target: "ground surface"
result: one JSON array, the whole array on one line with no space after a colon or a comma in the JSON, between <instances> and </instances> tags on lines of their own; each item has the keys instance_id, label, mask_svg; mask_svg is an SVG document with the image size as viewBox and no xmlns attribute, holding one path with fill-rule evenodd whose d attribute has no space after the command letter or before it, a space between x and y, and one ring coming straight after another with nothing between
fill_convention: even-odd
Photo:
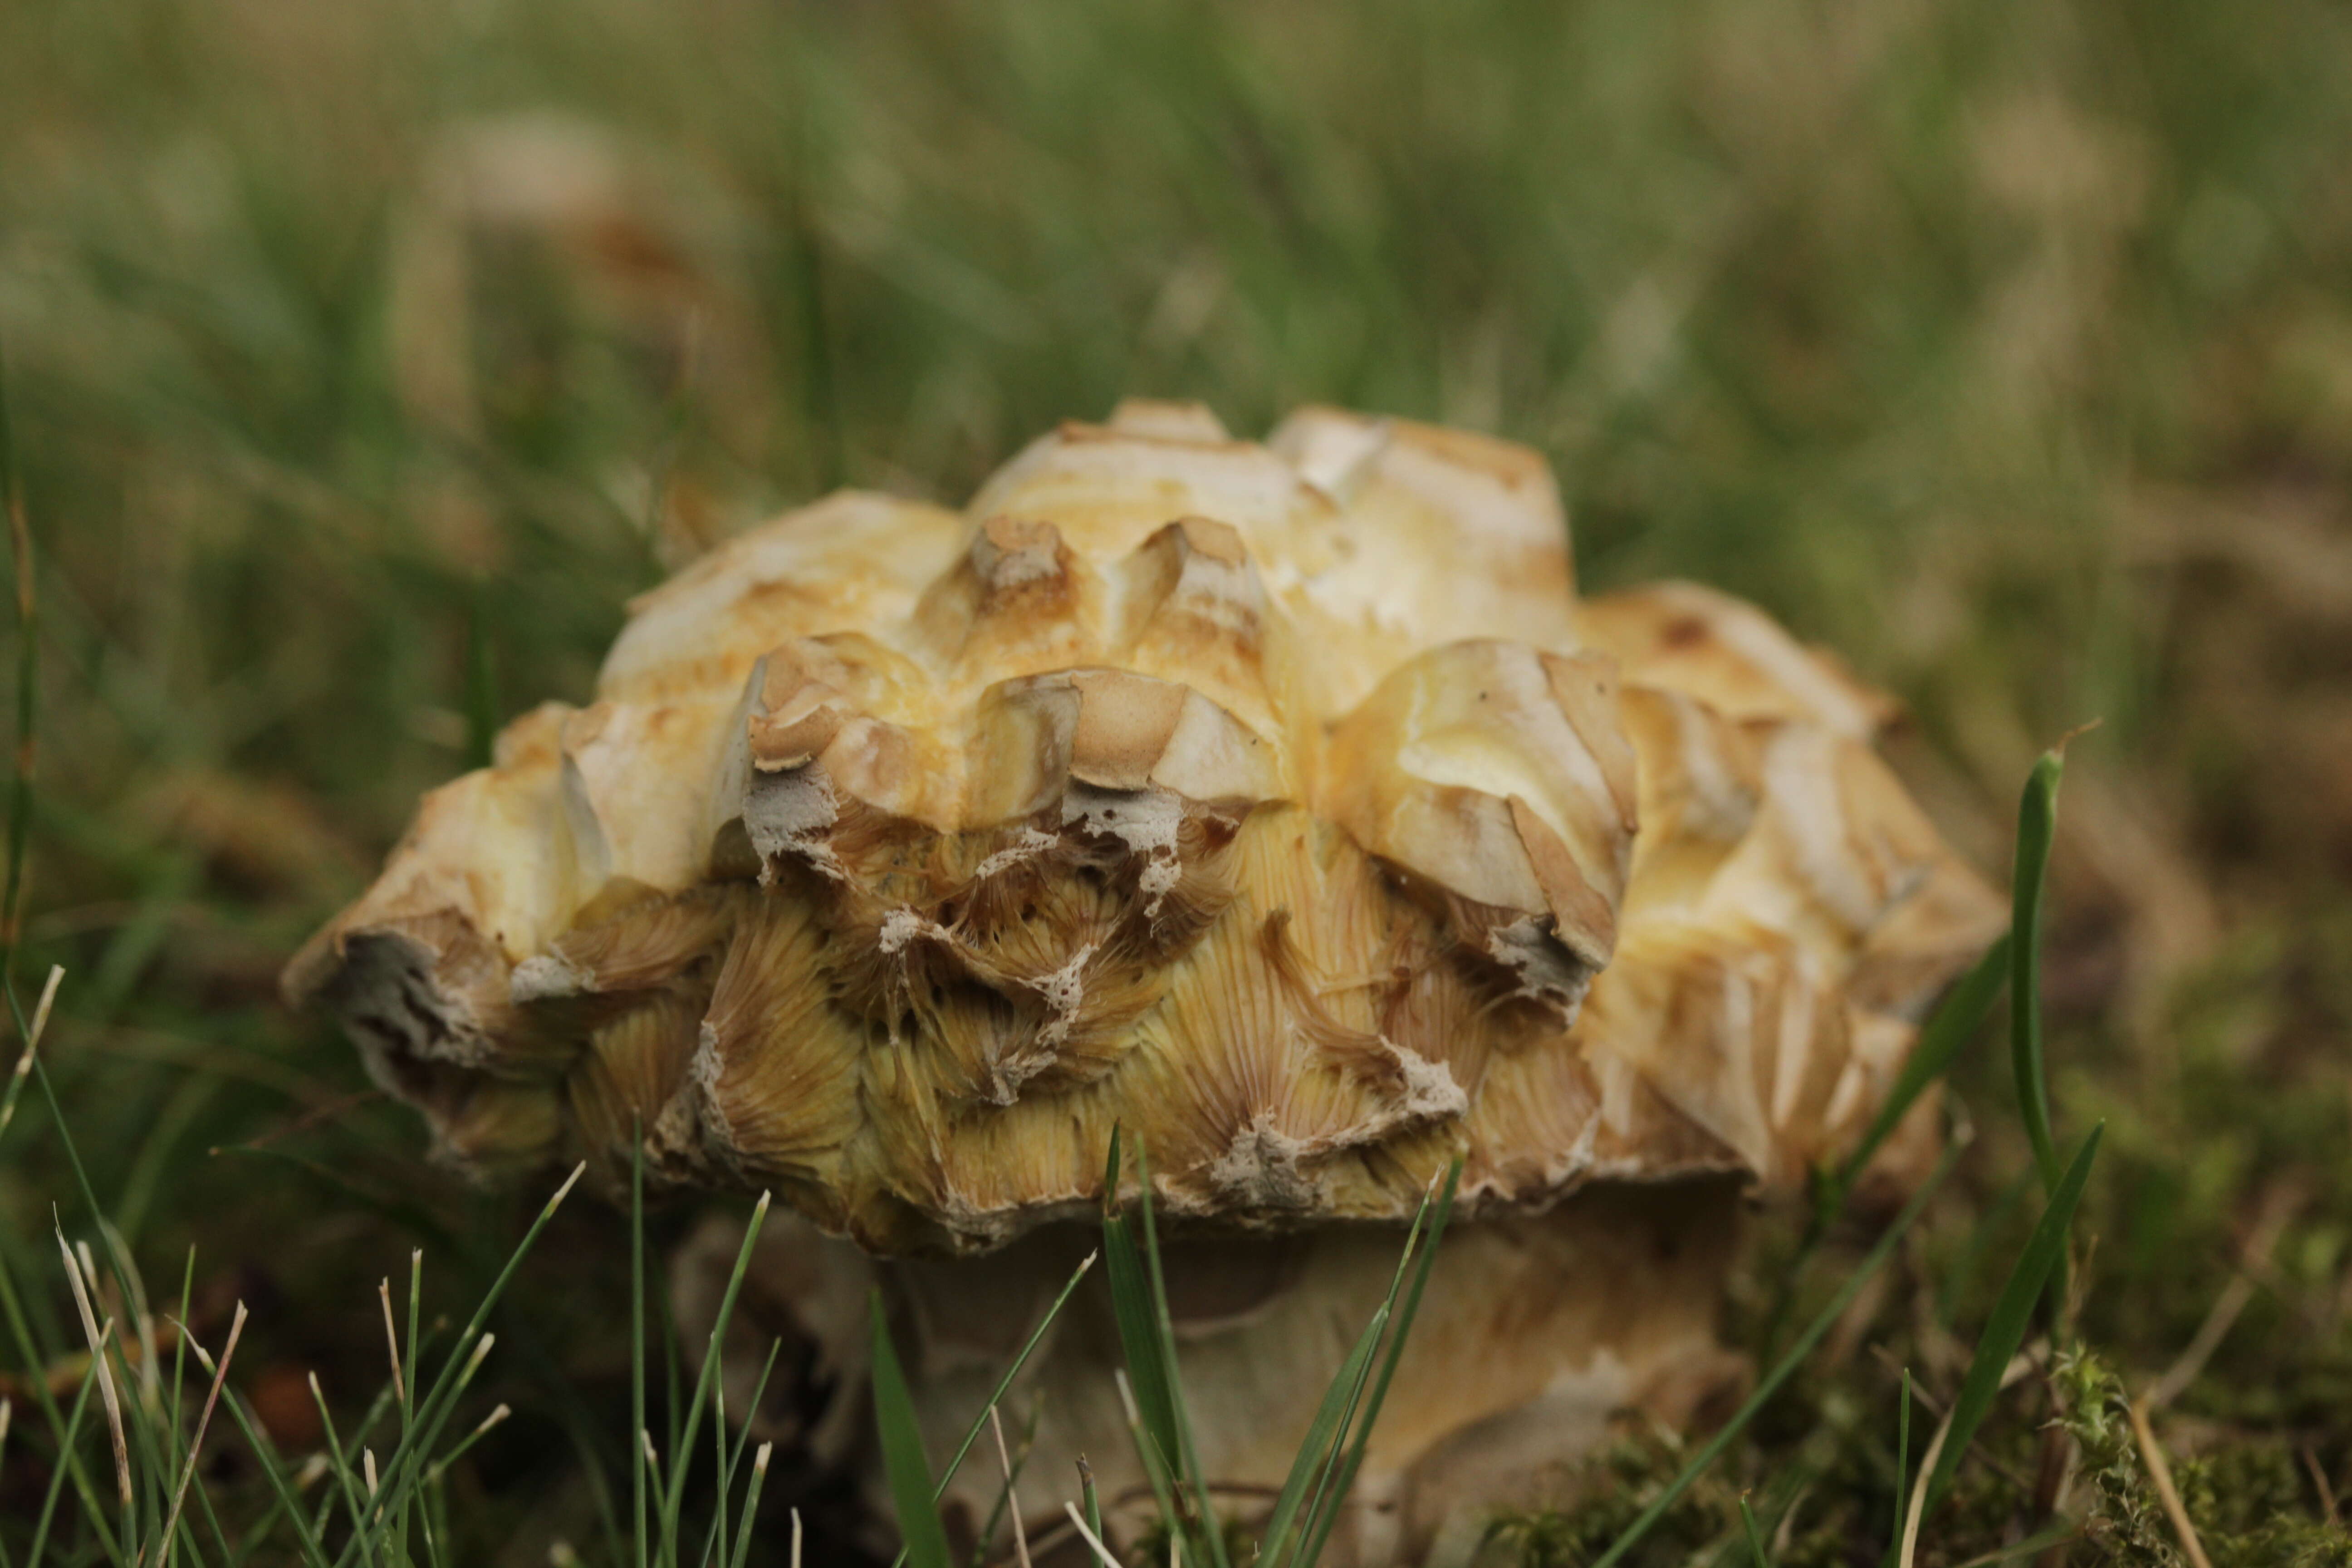
<instances>
[{"instance_id":1,"label":"ground surface","mask_svg":"<svg viewBox=\"0 0 2352 1568\"><path fill-rule=\"evenodd\" d=\"M0 7L0 321L42 611L38 792L21 976L68 966L50 1064L103 1201L152 1277L175 1281L192 1243L199 1331L251 1301L247 1387L290 1448L311 1443L300 1370L362 1403L380 1365L373 1286L422 1243L440 1310L469 1303L526 1205L421 1170L413 1120L374 1099L341 1043L278 1007L273 976L293 944L366 878L421 789L462 767L482 715L584 692L625 596L734 527L843 480L954 498L1032 432L1133 391L1203 398L1245 432L1312 398L1491 428L1542 447L1560 473L1588 584L1687 573L1758 598L1911 704L1900 764L1950 831L1990 868L2005 860L2013 792L2039 747L2079 721L2054 885L2052 1056L2061 1131L2109 1122L2084 1223L2085 1363L2014 1390L1925 1562L1958 1563L2035 1524L2045 1418L2063 1414L2089 1457L2067 1500L2109 1521L2076 1555L2176 1551L2099 1380L2137 1391L2173 1365L2238 1276L2252 1298L2158 1426L2215 1562L2342 1561L2347 1539L2318 1525L2352 1479L2352 19L2331 5L1797 3L1387 5L800 5L749 0L96 0ZM2010 1200L2024 1166L1995 1035L1959 1078L1982 1136L1885 1294L1657 1541L1655 1561L1724 1540L1739 1489L1804 1475L1784 1561L1872 1561L1888 1526L1896 1366L1945 1397L2027 1216ZM491 1381L519 1411L455 1485L468 1560L541 1563L557 1537L604 1551L583 1456L611 1456L625 1427L613 1223L583 1205L516 1287ZM71 1191L53 1127L30 1101L0 1168L0 1246L48 1345L67 1343L47 1216ZM1496 1550L1565 1564L1607 1536L1609 1505L1528 1521ZM1 1542L43 1479L21 1437L0 1478ZM1636 1436L1612 1460L1634 1497L1662 1460ZM1730 1332L1755 1333L1762 1287L1734 1304Z\"/></svg>"}]
</instances>

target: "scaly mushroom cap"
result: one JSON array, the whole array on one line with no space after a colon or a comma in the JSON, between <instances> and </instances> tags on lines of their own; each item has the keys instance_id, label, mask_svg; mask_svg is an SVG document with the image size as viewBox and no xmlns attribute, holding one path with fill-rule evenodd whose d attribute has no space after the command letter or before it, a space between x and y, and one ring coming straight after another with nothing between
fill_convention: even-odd
<instances>
[{"instance_id":1,"label":"scaly mushroom cap","mask_svg":"<svg viewBox=\"0 0 2352 1568\"><path fill-rule=\"evenodd\" d=\"M1539 458L1482 437L1317 408L1294 415L1265 446L1234 441L1202 409L1134 403L1041 438L987 481L966 512L844 492L745 534L637 601L586 709L546 704L508 727L492 765L433 793L376 885L311 942L287 972L289 994L339 1012L379 1079L425 1110L449 1154L476 1164L623 1152L640 1124L654 1169L698 1184L772 1185L817 1223L877 1251L980 1251L1096 1199L1113 1125L1146 1144L1165 1210L1257 1226L1404 1215L1457 1152L1468 1211L1540 1207L1590 1179L1738 1170L1782 1183L1862 1123L1907 1047L1916 1009L1997 929L1999 913L1869 749L1886 704L1747 605L1688 584L1574 600L1564 517Z\"/></svg>"}]
</instances>

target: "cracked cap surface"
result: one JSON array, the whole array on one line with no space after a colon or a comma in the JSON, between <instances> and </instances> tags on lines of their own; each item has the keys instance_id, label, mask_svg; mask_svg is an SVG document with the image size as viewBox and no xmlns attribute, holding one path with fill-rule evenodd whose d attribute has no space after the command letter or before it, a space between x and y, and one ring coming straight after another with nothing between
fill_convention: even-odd
<instances>
[{"instance_id":1,"label":"cracked cap surface","mask_svg":"<svg viewBox=\"0 0 2352 1568\"><path fill-rule=\"evenodd\" d=\"M447 1155L478 1166L626 1153L642 1125L649 1168L681 1182L772 1187L819 1224L879 1251L979 1251L1097 1201L1112 1125L1144 1142L1168 1212L1260 1226L1409 1216L1433 1174L1461 1152L1467 1209L1538 1207L1588 1181L1732 1169L1783 1183L1862 1127L1909 1047L1915 1015L2000 926L2000 912L1870 749L1889 704L1748 605L1685 583L1577 600L1558 493L1536 454L1484 437L1318 408L1293 415L1264 445L1231 440L1204 409L1129 403L1103 426L1065 425L1006 464L964 511L843 492L743 534L635 602L588 708L545 704L508 727L492 766L431 793L378 882L289 965L289 994L334 1009L381 1080L424 1110Z\"/></svg>"}]
</instances>

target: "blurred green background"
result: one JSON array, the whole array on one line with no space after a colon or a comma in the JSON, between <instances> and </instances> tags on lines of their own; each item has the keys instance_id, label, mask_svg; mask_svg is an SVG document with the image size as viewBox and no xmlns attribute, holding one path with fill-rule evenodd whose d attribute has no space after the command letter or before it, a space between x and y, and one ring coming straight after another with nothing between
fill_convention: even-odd
<instances>
[{"instance_id":1,"label":"blurred green background","mask_svg":"<svg viewBox=\"0 0 2352 1568\"><path fill-rule=\"evenodd\" d=\"M730 531L843 482L954 500L1033 434L1131 394L1200 398L1246 434L1310 399L1466 425L1530 442L1557 468L1589 585L1691 574L1757 599L1911 705L1896 761L1949 831L1988 868L2004 861L2013 792L2040 747L2091 718L2069 776L2052 973L2063 1102L2112 1118L2094 1311L2127 1368L2161 1369L2205 1312L2256 1215L2284 1212L2248 1324L2222 1346L2204 1408L2336 1466L2352 1458L2347 1042L2352 1005L2352 12L2320 1L1605 0L1596 4L798 4L762 0L26 0L0 7L0 331L43 627L37 803L20 979L68 966L50 1060L100 1194L159 1275L197 1244L199 1301L257 1300L257 1370L376 1355L368 1295L420 1237L452 1251L452 1282L499 1247L507 1204L420 1169L421 1131L374 1098L341 1043L275 1001L283 956L370 874L422 789L464 767L482 715L584 696L627 597ZM595 1294L548 1289L517 1426L595 1446ZM65 1167L37 1105L5 1150L0 1249L31 1279ZM553 1447L499 1463L552 1493ZM1980 1157L1987 1193L2017 1166L1998 1132Z\"/></svg>"}]
</instances>

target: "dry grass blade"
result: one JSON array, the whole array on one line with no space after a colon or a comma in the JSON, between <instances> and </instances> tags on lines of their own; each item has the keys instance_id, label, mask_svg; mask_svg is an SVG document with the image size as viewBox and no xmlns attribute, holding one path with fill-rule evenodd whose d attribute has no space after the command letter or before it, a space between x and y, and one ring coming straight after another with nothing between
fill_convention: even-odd
<instances>
[{"instance_id":1,"label":"dry grass blade","mask_svg":"<svg viewBox=\"0 0 2352 1568\"><path fill-rule=\"evenodd\" d=\"M2265 1261L2300 1205L2298 1194L2286 1193L2266 1205L2254 1230L2242 1249L2240 1266L2220 1293L2188 1347L2143 1397L2150 1411L2162 1411L2195 1381L2252 1298L2256 1288L2250 1272Z\"/></svg>"},{"instance_id":2,"label":"dry grass blade","mask_svg":"<svg viewBox=\"0 0 2352 1568\"><path fill-rule=\"evenodd\" d=\"M256 1428L234 1393L228 1394L226 1406L257 1458L283 1513L289 1519L300 1542L302 1563L315 1568L328 1561L307 1516L295 1497L327 1472L323 1456L314 1456L295 1477L290 1490L274 1448ZM182 1341L207 1372L217 1373L212 1358L184 1323L177 1325Z\"/></svg>"},{"instance_id":3,"label":"dry grass blade","mask_svg":"<svg viewBox=\"0 0 2352 1568\"><path fill-rule=\"evenodd\" d=\"M248 1313L241 1300L237 1302L227 1339L202 1410L163 1531L161 1554L158 1568L168 1568L177 1526L212 1416L219 1399ZM0 1430L5 1430L5 1420L0 1420Z\"/></svg>"},{"instance_id":4,"label":"dry grass blade","mask_svg":"<svg viewBox=\"0 0 2352 1568\"><path fill-rule=\"evenodd\" d=\"M400 1347L390 1293L389 1281L387 1278L380 1282L380 1297L387 1342L393 1387L395 1399L405 1416L408 1412L408 1403Z\"/></svg>"},{"instance_id":5,"label":"dry grass blade","mask_svg":"<svg viewBox=\"0 0 2352 1568\"><path fill-rule=\"evenodd\" d=\"M586 1162L580 1162L535 1215L455 1341L450 1359L417 1404L415 1440L403 1440L385 1476L387 1497L404 1499L425 1463L421 1456L435 1445L466 1385L495 1342L495 1336L482 1331L488 1320L546 1226L587 1171ZM348 1546L341 1562L347 1560L352 1550ZM462 1364L456 1358L467 1355Z\"/></svg>"},{"instance_id":6,"label":"dry grass blade","mask_svg":"<svg viewBox=\"0 0 2352 1568\"><path fill-rule=\"evenodd\" d=\"M2337 1500L2333 1486L2312 1447L2306 1444L2300 1448L2301 1459L2314 1484L2315 1490L2322 1505L2325 1520L2331 1525L2340 1525L2341 1520ZM5 1413L0 1413L0 1437L5 1437Z\"/></svg>"},{"instance_id":7,"label":"dry grass blade","mask_svg":"<svg viewBox=\"0 0 2352 1568\"><path fill-rule=\"evenodd\" d=\"M1924 1482L1913 1486L1903 1526L1901 1546L1896 1568L1914 1568L1919 1532L1927 1502L1928 1489ZM1934 1473L1950 1436L1954 1415L1948 1409L1921 1459L1920 1473L1924 1477Z\"/></svg>"},{"instance_id":8,"label":"dry grass blade","mask_svg":"<svg viewBox=\"0 0 2352 1568\"><path fill-rule=\"evenodd\" d=\"M2149 1422L2146 1397L2130 1405L2129 1416L2137 1443L2163 1508L2181 1546L2195 1568L2212 1568L2200 1539L2181 1500L2165 1455Z\"/></svg>"},{"instance_id":9,"label":"dry grass blade","mask_svg":"<svg viewBox=\"0 0 2352 1568\"><path fill-rule=\"evenodd\" d=\"M36 1054L43 1037L64 972L62 966L53 965L47 977L21 1051L4 1097L0 1095L0 1132L4 1132L14 1120L19 1100L35 1067Z\"/></svg>"},{"instance_id":10,"label":"dry grass blade","mask_svg":"<svg viewBox=\"0 0 2352 1568\"><path fill-rule=\"evenodd\" d=\"M132 1484L120 1400L103 1345L112 1336L114 1325L110 1318L102 1330L96 1319L74 1249L64 1237L60 1224L57 1229L57 1237L69 1279L108 1416L116 1462L121 1501L127 1513L133 1506Z\"/></svg>"},{"instance_id":11,"label":"dry grass blade","mask_svg":"<svg viewBox=\"0 0 2352 1568\"><path fill-rule=\"evenodd\" d=\"M1080 1516L1075 1504L1066 1501L1064 1507L1071 1523L1104 1568L1126 1568L1108 1548L1094 1530L1089 1529L1085 1520Z\"/></svg>"},{"instance_id":12,"label":"dry grass blade","mask_svg":"<svg viewBox=\"0 0 2352 1568\"><path fill-rule=\"evenodd\" d=\"M503 1402L498 1405L459 1443L434 1465L428 1475L429 1479L438 1481L447 1469L485 1436L511 1416L511 1407Z\"/></svg>"},{"instance_id":13,"label":"dry grass blade","mask_svg":"<svg viewBox=\"0 0 2352 1568\"><path fill-rule=\"evenodd\" d=\"M1016 1568L1032 1568L1021 1508L1014 1491L1014 1474L1003 1435L997 1405L992 1401L987 1413L1010 1506L1009 1510L1013 1535ZM5 1436L5 1419L0 1419L0 1436Z\"/></svg>"}]
</instances>

